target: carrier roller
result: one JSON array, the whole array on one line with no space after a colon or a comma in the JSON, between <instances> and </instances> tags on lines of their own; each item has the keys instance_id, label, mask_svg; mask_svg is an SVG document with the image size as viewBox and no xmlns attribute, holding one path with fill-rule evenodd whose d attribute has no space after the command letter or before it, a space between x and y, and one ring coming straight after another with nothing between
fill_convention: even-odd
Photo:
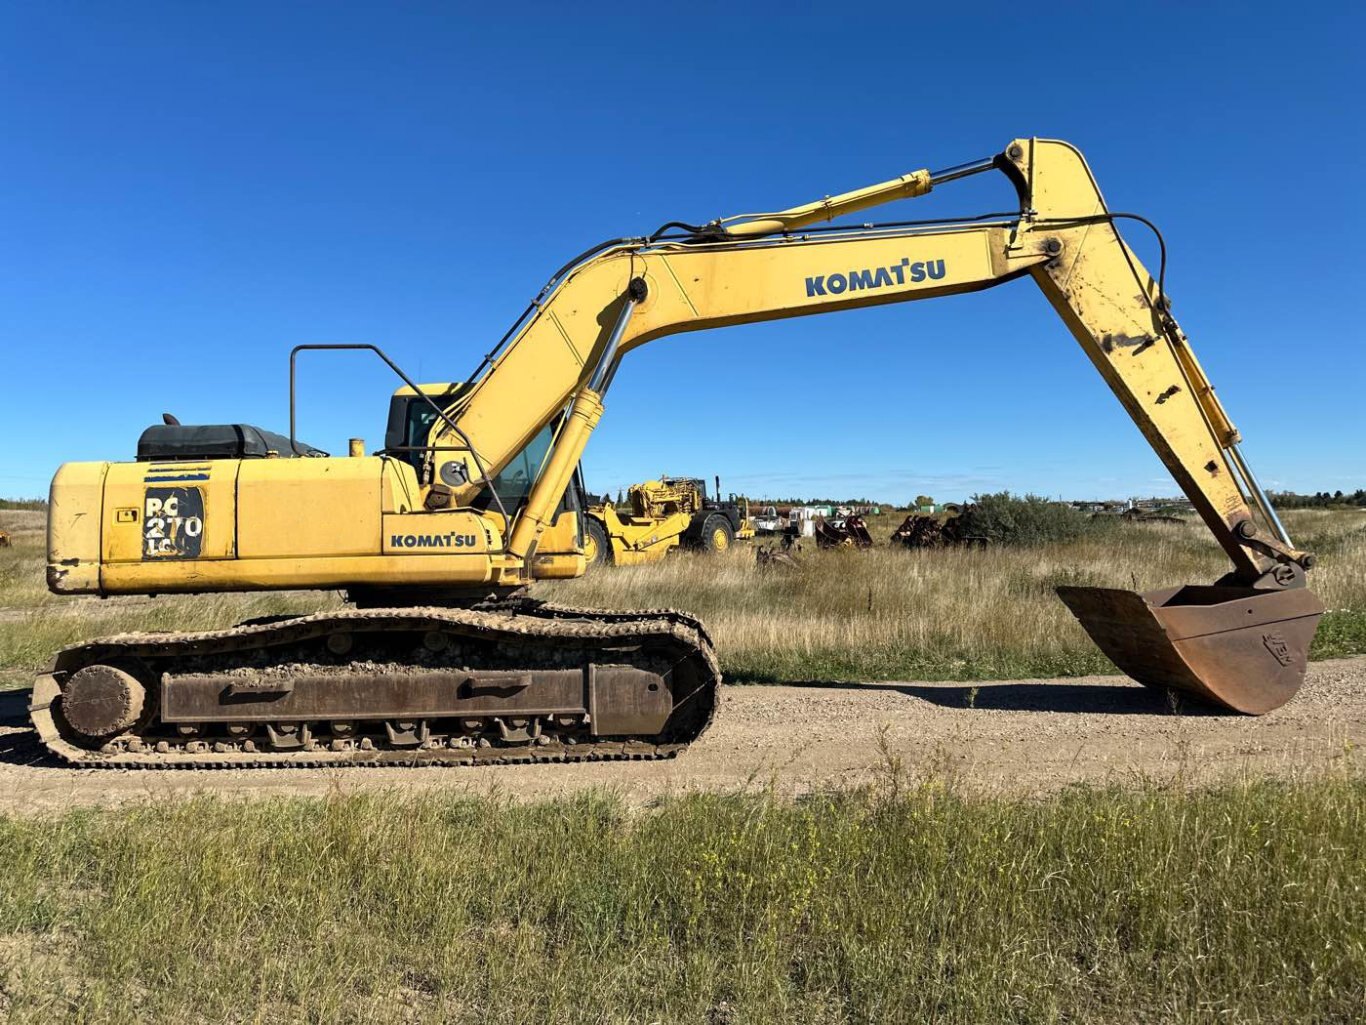
<instances>
[{"instance_id":1,"label":"carrier roller","mask_svg":"<svg viewBox=\"0 0 1366 1025\"><path fill-rule=\"evenodd\" d=\"M597 612L522 602L513 613L441 608L346 610L242 625L219 632L117 635L64 649L35 683L31 713L43 744L56 756L81 766L191 768L400 764L417 765L668 758L674 756L704 731L716 710L720 673L712 645L689 615L660 610L643 613Z\"/></svg>"}]
</instances>

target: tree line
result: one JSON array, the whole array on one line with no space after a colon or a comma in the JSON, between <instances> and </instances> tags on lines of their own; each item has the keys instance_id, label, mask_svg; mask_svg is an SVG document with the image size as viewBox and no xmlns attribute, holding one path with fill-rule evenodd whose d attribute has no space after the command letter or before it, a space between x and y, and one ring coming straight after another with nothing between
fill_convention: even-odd
<instances>
[{"instance_id":1,"label":"tree line","mask_svg":"<svg viewBox=\"0 0 1366 1025\"><path fill-rule=\"evenodd\" d=\"M1366 507L1366 489L1358 488L1354 492L1346 493L1340 489L1333 492L1321 491L1311 494L1301 494L1294 492L1271 492L1269 496L1274 507L1285 509L1310 508L1324 508L1340 506Z\"/></svg>"}]
</instances>

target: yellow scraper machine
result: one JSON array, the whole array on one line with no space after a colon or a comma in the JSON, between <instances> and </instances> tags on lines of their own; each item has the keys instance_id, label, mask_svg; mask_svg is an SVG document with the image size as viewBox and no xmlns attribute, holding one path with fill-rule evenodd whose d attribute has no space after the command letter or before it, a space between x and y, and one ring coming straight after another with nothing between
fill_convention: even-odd
<instances>
[{"instance_id":1,"label":"yellow scraper machine","mask_svg":"<svg viewBox=\"0 0 1366 1025\"><path fill-rule=\"evenodd\" d=\"M726 552L736 540L751 540L756 532L749 518L748 499L732 495L722 502L719 476L716 480L715 497L708 496L706 482L700 478L663 476L659 479L640 482L629 487L625 515L607 500L587 506L584 513L584 554L590 568L597 565L643 565L660 561L670 552L685 548L705 552Z\"/></svg>"},{"instance_id":2,"label":"yellow scraper machine","mask_svg":"<svg viewBox=\"0 0 1366 1025\"><path fill-rule=\"evenodd\" d=\"M1081 154L1065 142L1018 138L996 156L935 172L925 171L772 214L693 225L673 221L648 237L612 239L562 267L465 383L420 387L407 378L393 401L385 450L333 458L305 446L289 438L242 427L156 426L143 437L137 462L64 464L51 486L48 584L55 593L106 595L314 588L346 590L353 608L259 621L211 632L118 635L68 647L36 681L31 714L45 744L67 760L87 765L275 765L340 763L524 761L670 757L699 735L713 716L721 676L710 638L696 618L675 611L597 612L532 601L523 592L532 581L584 573L582 519L572 500L576 468L624 353L672 333L973 292L1020 278L1033 279L1194 505L1233 565L1221 580L1142 594L1095 588L1060 588L1060 595L1102 649L1133 678L1249 714L1273 710L1297 691L1322 606L1304 585L1313 556L1294 547L1240 453L1238 437L1172 315L1163 266L1154 279L1119 235L1120 224L1146 220L1109 211ZM848 224L822 223L994 169L1016 189L1018 211L969 219Z\"/></svg>"}]
</instances>

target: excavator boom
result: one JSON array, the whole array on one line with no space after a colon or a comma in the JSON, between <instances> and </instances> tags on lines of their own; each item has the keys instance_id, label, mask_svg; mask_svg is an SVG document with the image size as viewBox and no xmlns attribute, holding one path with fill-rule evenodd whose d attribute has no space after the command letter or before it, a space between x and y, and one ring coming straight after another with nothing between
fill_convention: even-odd
<instances>
[{"instance_id":1,"label":"excavator boom","mask_svg":"<svg viewBox=\"0 0 1366 1025\"><path fill-rule=\"evenodd\" d=\"M493 471L535 431L588 392L584 412L600 400L623 355L641 344L675 333L971 292L1028 276L1036 282L1217 537L1245 584L1264 574L1273 562L1298 565L1304 555L1280 540L1242 537L1252 519L1235 431L1169 311L1169 299L1124 242L1080 154L1064 142L1028 139L1014 141L1001 156L937 173L917 172L878 186L731 225L717 224L687 237L616 244L567 272L538 303L536 313L449 414L485 466ZM869 196L897 198L927 193L933 184L994 168L1005 170L1020 192L1021 214L967 225L899 224L799 232L813 222L868 207ZM455 495L458 506L478 485L477 464L464 454L469 484ZM535 503L521 533L514 532L514 553L534 539ZM436 423L432 445L459 445L444 423ZM555 495L561 481L543 475L544 490Z\"/></svg>"}]
</instances>

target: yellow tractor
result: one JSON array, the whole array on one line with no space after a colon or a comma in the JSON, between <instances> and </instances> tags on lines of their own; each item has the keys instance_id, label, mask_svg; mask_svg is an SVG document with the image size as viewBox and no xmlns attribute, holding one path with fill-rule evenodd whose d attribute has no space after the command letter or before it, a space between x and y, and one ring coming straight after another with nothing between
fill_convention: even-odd
<instances>
[{"instance_id":1,"label":"yellow tractor","mask_svg":"<svg viewBox=\"0 0 1366 1025\"><path fill-rule=\"evenodd\" d=\"M691 225L675 221L646 236L609 239L558 270L467 381L436 398L370 345L411 391L392 444L378 454L329 457L297 442L292 390L289 438L238 427L153 427L133 462L68 462L57 471L50 491L47 584L57 594L153 594L301 589L346 590L358 607L205 631L119 634L66 647L35 680L30 713L43 744L62 759L86 766L477 763L673 757L711 722L721 679L715 648L702 622L674 611L605 612L529 602L523 592L537 577L582 575L585 556L550 543L571 483L624 355L668 334L960 295L1024 280L1036 284L1187 497L1232 565L1218 581L1146 591L1060 586L1059 596L1117 667L1148 686L1183 690L1224 708L1260 715L1296 694L1323 606L1306 585L1314 556L1294 546L1240 451L1240 438L1173 315L1164 262L1151 275L1121 236L1120 225L1147 220L1109 210L1082 154L1062 141L1019 137L983 160L923 171L788 209ZM999 175L1014 209L972 218L829 222L989 171ZM1037 380L1030 399L1061 424L1069 407L1057 389ZM1279 367L1266 367L1266 387L1275 390ZM803 401L821 409L819 387Z\"/></svg>"},{"instance_id":2,"label":"yellow tractor","mask_svg":"<svg viewBox=\"0 0 1366 1025\"><path fill-rule=\"evenodd\" d=\"M748 500L731 495L727 501L719 501L719 477L716 481L717 499L710 498L703 479L664 476L630 486L627 497L628 508L624 516L609 502L588 506L584 521L584 554L589 566L610 564L622 566L637 565L658 561L671 551L682 548L706 552L724 552L737 540L751 540L756 532L749 519Z\"/></svg>"}]
</instances>

